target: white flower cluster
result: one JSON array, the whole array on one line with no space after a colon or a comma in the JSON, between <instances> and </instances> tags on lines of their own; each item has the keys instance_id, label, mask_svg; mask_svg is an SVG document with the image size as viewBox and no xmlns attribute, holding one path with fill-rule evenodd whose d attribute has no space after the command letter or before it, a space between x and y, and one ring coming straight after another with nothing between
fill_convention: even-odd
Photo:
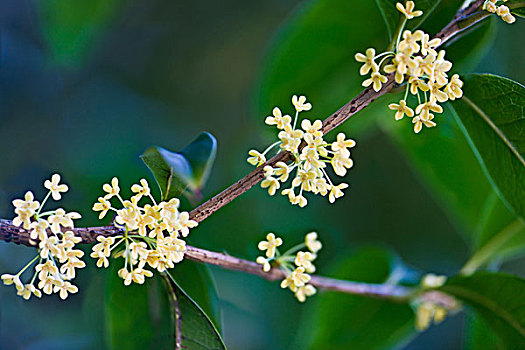
<instances>
[{"instance_id":1,"label":"white flower cluster","mask_svg":"<svg viewBox=\"0 0 525 350\"><path fill-rule=\"evenodd\" d=\"M101 236L97 237L99 243L93 246L91 256L97 259L97 266L107 268L109 264L109 258L112 251L124 242L124 247L114 256L122 256L125 260L124 267L119 270L118 274L124 281L127 286L133 282L140 284L144 283L146 277L152 277L153 273L146 269L146 265L161 272L169 268L173 268L175 264L183 260L186 249L186 243L180 236L187 237L190 229L196 227L199 223L189 218L189 212L179 211L180 200L175 198L157 203L151 194L148 182L144 179L130 188L135 195L129 200L123 200L120 194L119 180L113 177L111 184L104 184L103 189L106 193L105 197L100 197L93 207L93 211L100 211L99 219L102 219L109 210L116 212L115 225L124 229L125 235L106 237ZM109 200L114 197L119 200L123 208L119 209L113 208ZM146 198L152 202L139 207L139 202Z\"/></svg>"},{"instance_id":2,"label":"white flower cluster","mask_svg":"<svg viewBox=\"0 0 525 350\"><path fill-rule=\"evenodd\" d=\"M280 194L287 195L291 203L303 207L307 205L307 200L304 196L303 192L310 192L324 196L328 195L331 204L338 198L344 195L343 190L349 186L345 183L334 185L325 169L328 163L332 166L334 172L339 176L345 176L347 172L353 165L349 149L355 146L355 140L347 139L344 133L339 133L335 142L329 144L323 139L322 126L322 120L311 121L306 119L302 120L301 125L302 130L296 128L298 116L301 111L309 111L313 106L306 102L306 97L293 95L292 102L296 110L295 118L292 126L292 118L288 115L283 115L278 107L273 108L273 115L266 118L265 123L269 125L275 125L280 131L278 135L280 140L271 145L262 154L255 150L248 151L250 156L247 160L251 165L260 166L266 162L266 154L279 144L280 149L290 152L295 160L289 165L283 162L276 163L274 167L268 165L264 167L264 174L265 178L261 183L261 188L268 188L269 195L274 195L281 185L289 179L291 174L295 173L290 188L284 189ZM298 194L296 188L300 189Z\"/></svg>"},{"instance_id":3,"label":"white flower cluster","mask_svg":"<svg viewBox=\"0 0 525 350\"><path fill-rule=\"evenodd\" d=\"M61 299L66 299L69 293L76 293L79 289L70 282L76 275L76 269L85 267L85 263L81 259L84 254L81 250L74 249L76 244L81 242L81 238L74 235L73 229L74 225L73 220L78 219L82 216L75 212L66 213L62 208L45 212L41 212L50 195L56 201L61 200L61 192L68 192L68 186L60 183L60 174L54 174L51 179L44 182L44 187L50 190L41 204L34 200L34 194L30 191L26 192L24 200L18 199L13 201L16 216L13 220L14 225L21 226L26 230L30 230L30 243L34 245L39 241L39 254L15 275L4 274L0 277L6 285L14 284L17 290L17 294L27 300L33 295L40 298L43 292L47 294L58 293ZM35 266L33 276L28 284L21 283L21 275L38 260L38 264ZM35 281L38 276L39 283L35 287Z\"/></svg>"},{"instance_id":4,"label":"white flower cluster","mask_svg":"<svg viewBox=\"0 0 525 350\"><path fill-rule=\"evenodd\" d=\"M491 13L495 13L496 14L500 17L506 22L510 24L515 23L516 19L511 13L509 7L501 4L508 1L506 0L499 1L497 0L486 0L483 5L483 9Z\"/></svg>"},{"instance_id":5,"label":"white flower cluster","mask_svg":"<svg viewBox=\"0 0 525 350\"><path fill-rule=\"evenodd\" d=\"M322 248L322 244L317 238L317 232L309 232L305 238L305 242L295 246L281 255L278 248L283 242L281 238L277 237L271 232L266 237L266 241L259 242L258 247L261 251L265 251L265 256L259 256L256 260L257 264L261 264L264 272L270 271L272 262L273 262L286 273L286 277L281 283L281 288L289 288L300 302L304 302L306 298L316 293L316 288L312 285L307 283L311 280L310 274L315 272L315 267L313 262L317 257L317 252ZM298 251L306 247L309 251Z\"/></svg>"},{"instance_id":6,"label":"white flower cluster","mask_svg":"<svg viewBox=\"0 0 525 350\"><path fill-rule=\"evenodd\" d=\"M395 120L401 120L405 115L411 118L414 125L414 132L418 133L422 130L423 126L432 127L436 126L434 113L443 113L443 108L438 104L461 98L463 94L462 90L463 84L458 75L453 75L449 80L448 73L452 67L452 63L444 58L446 53L443 49L438 53L435 49L440 45L441 40L437 38L431 40L429 35L420 30L413 32L406 30L401 30L396 42L395 51L389 51L376 55L376 51L372 48L367 49L365 54L357 53L354 58L363 64L360 70L360 75L366 75L371 70L371 78L364 81L363 86L373 85L374 91L379 91L383 83L387 82L387 77L380 72L387 74L395 73L395 83L400 84L406 82L406 88L405 97L396 104L390 104L389 108L395 111ZM404 14L403 28L407 20L422 15L422 11L413 11L415 4L408 0L405 6L397 2L397 9ZM409 90L412 95L417 95L418 104L415 111L406 104ZM382 56L378 64L374 61Z\"/></svg>"}]
</instances>

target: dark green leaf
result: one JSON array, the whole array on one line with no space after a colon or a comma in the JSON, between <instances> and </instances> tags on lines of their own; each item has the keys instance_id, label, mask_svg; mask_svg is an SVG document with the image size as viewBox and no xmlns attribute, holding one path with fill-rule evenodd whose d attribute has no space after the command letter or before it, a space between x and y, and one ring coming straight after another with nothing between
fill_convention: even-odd
<instances>
[{"instance_id":1,"label":"dark green leaf","mask_svg":"<svg viewBox=\"0 0 525 350\"><path fill-rule=\"evenodd\" d=\"M501 273L480 272L468 277L457 276L450 279L440 290L456 297L475 309L484 322L494 330L509 349L519 349L525 347L525 297L525 281L519 277Z\"/></svg>"},{"instance_id":2,"label":"dark green leaf","mask_svg":"<svg viewBox=\"0 0 525 350\"><path fill-rule=\"evenodd\" d=\"M464 74L473 71L489 50L496 36L496 23L498 19L493 17L490 17L479 24L468 30L457 39L446 45L446 56L449 61L453 62L453 71L463 75Z\"/></svg>"},{"instance_id":3,"label":"dark green leaf","mask_svg":"<svg viewBox=\"0 0 525 350\"><path fill-rule=\"evenodd\" d=\"M107 276L107 284L105 300L106 323L108 348L117 350L126 349L173 348L173 329L170 316L168 296L159 277L148 278L144 285L135 285L125 286L122 279L118 277L116 264L114 264Z\"/></svg>"},{"instance_id":4,"label":"dark green leaf","mask_svg":"<svg viewBox=\"0 0 525 350\"><path fill-rule=\"evenodd\" d=\"M387 46L385 31L380 25L370 25L381 21L381 16L378 10L367 1L329 0L316 0L302 3L279 31L269 49L260 74L260 82L255 94L257 117L262 122L275 106L279 106L285 113L292 113L291 97L295 94L304 94L313 105L312 112L304 112L309 117L326 117L348 101L362 89L361 84L364 78L359 77L359 63L355 61L354 56L357 52L363 52L370 47L381 48ZM373 118L359 117L352 124L353 136L358 123L373 123Z\"/></svg>"},{"instance_id":5,"label":"dark green leaf","mask_svg":"<svg viewBox=\"0 0 525 350\"><path fill-rule=\"evenodd\" d=\"M459 123L479 161L497 192L512 211L522 218L525 218L525 86L508 79L488 74L465 76L464 97L452 103L459 119Z\"/></svg>"},{"instance_id":6,"label":"dark green leaf","mask_svg":"<svg viewBox=\"0 0 525 350\"><path fill-rule=\"evenodd\" d=\"M189 163L192 171L191 176L187 179L188 185L193 191L201 191L208 178L216 156L217 142L214 136L207 132L203 132L195 139L183 149L180 153L185 156Z\"/></svg>"},{"instance_id":7,"label":"dark green leaf","mask_svg":"<svg viewBox=\"0 0 525 350\"><path fill-rule=\"evenodd\" d=\"M324 292L319 297L319 314L314 331L314 341L311 348L316 349L376 349L393 348L407 342L415 334L413 310L406 304L397 304L381 300L330 292ZM400 264L399 259L388 250L377 248L366 248L358 251L331 271L334 271L334 277L371 283L383 283L387 281L394 283L403 277L404 267Z\"/></svg>"},{"instance_id":8,"label":"dark green leaf","mask_svg":"<svg viewBox=\"0 0 525 350\"><path fill-rule=\"evenodd\" d=\"M188 187L195 195L199 196L202 189L208 178L216 156L217 143L215 137L207 132L203 132L180 152L173 152L160 147L152 147L145 151L141 158L152 172L160 188L162 199L165 200L179 196Z\"/></svg>"},{"instance_id":9,"label":"dark green leaf","mask_svg":"<svg viewBox=\"0 0 525 350\"><path fill-rule=\"evenodd\" d=\"M162 199L165 200L177 197L187 188L187 183L186 179L190 177L191 171L190 165L186 158L182 155L174 152L172 152L160 147L152 147L145 151L141 158L151 171L153 174L160 189Z\"/></svg>"},{"instance_id":10,"label":"dark green leaf","mask_svg":"<svg viewBox=\"0 0 525 350\"><path fill-rule=\"evenodd\" d=\"M44 36L47 43L54 58L61 63L71 65L81 63L90 49L92 49L103 30L107 28L116 14L122 2L121 0L45 0L38 2L41 14Z\"/></svg>"},{"instance_id":11,"label":"dark green leaf","mask_svg":"<svg viewBox=\"0 0 525 350\"><path fill-rule=\"evenodd\" d=\"M175 268L169 271L170 275L176 280L178 285L195 301L214 322L214 323L220 331L220 314L219 299L217 293L215 281L208 265L195 262L186 259L176 265Z\"/></svg>"},{"instance_id":12,"label":"dark green leaf","mask_svg":"<svg viewBox=\"0 0 525 350\"><path fill-rule=\"evenodd\" d=\"M501 340L487 324L474 310L469 310L466 320L464 342L464 350L505 350L505 347Z\"/></svg>"},{"instance_id":13,"label":"dark green leaf","mask_svg":"<svg viewBox=\"0 0 525 350\"><path fill-rule=\"evenodd\" d=\"M396 3L401 2L404 6L406 1L392 0L375 0L386 23L387 29L391 40L399 25L403 15L396 7ZM420 26L436 7L440 2L440 0L417 0L415 3L415 10L419 10L423 11L423 15L407 21L405 28L411 30Z\"/></svg>"},{"instance_id":14,"label":"dark green leaf","mask_svg":"<svg viewBox=\"0 0 525 350\"><path fill-rule=\"evenodd\" d=\"M523 6L523 1L521 0L511 0L505 5L508 5L511 9L511 13L516 16L520 17L525 18L525 6ZM512 8L512 4L515 3L522 3L516 8Z\"/></svg>"},{"instance_id":15,"label":"dark green leaf","mask_svg":"<svg viewBox=\"0 0 525 350\"><path fill-rule=\"evenodd\" d=\"M217 330L209 318L195 302L181 289L170 275L166 273L165 279L170 291L170 298L172 311L174 322L176 349L202 350L219 349L226 349L226 348Z\"/></svg>"}]
</instances>

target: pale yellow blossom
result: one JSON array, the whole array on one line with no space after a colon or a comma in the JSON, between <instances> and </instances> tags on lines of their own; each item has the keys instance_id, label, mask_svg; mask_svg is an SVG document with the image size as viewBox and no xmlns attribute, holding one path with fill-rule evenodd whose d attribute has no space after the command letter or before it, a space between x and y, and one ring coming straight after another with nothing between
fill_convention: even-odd
<instances>
[{"instance_id":1,"label":"pale yellow blossom","mask_svg":"<svg viewBox=\"0 0 525 350\"><path fill-rule=\"evenodd\" d=\"M418 10L414 10L415 6L414 1L407 1L405 6L401 3L400 2L396 3L396 8L408 19L413 19L414 17L418 17L422 15L423 11Z\"/></svg>"},{"instance_id":2,"label":"pale yellow blossom","mask_svg":"<svg viewBox=\"0 0 525 350\"><path fill-rule=\"evenodd\" d=\"M290 116L288 115L284 115L283 117L281 110L277 107L275 107L272 112L273 116L270 116L266 117L265 122L268 125L276 125L278 129L284 129L286 125L290 125L290 124L292 120Z\"/></svg>"},{"instance_id":3,"label":"pale yellow blossom","mask_svg":"<svg viewBox=\"0 0 525 350\"><path fill-rule=\"evenodd\" d=\"M405 113L408 117L412 117L414 116L414 112L411 108L407 106L405 100L400 100L398 104L393 103L388 105L389 109L396 111L395 116L395 120L400 120L404 117Z\"/></svg>"},{"instance_id":4,"label":"pale yellow blossom","mask_svg":"<svg viewBox=\"0 0 525 350\"><path fill-rule=\"evenodd\" d=\"M120 192L120 190L118 178L114 177L111 182L111 184L104 184L103 186L103 190L107 193L104 197L105 199L109 199L113 197L113 196L117 196Z\"/></svg>"},{"instance_id":5,"label":"pale yellow blossom","mask_svg":"<svg viewBox=\"0 0 525 350\"><path fill-rule=\"evenodd\" d=\"M262 256L258 256L260 257L257 257L256 262L261 265L264 272L266 272L270 271L271 267L270 262L269 264L269 260Z\"/></svg>"},{"instance_id":6,"label":"pale yellow blossom","mask_svg":"<svg viewBox=\"0 0 525 350\"><path fill-rule=\"evenodd\" d=\"M247 158L247 162L255 166L259 166L265 163L266 161L266 159L264 155L259 152L255 150L251 150L247 153L252 157Z\"/></svg>"},{"instance_id":7,"label":"pale yellow blossom","mask_svg":"<svg viewBox=\"0 0 525 350\"><path fill-rule=\"evenodd\" d=\"M373 86L374 91L378 92L381 88L383 83L387 83L387 77L383 75L378 72L374 72L371 74L371 78L370 78L366 80L361 84L365 87L367 87L371 85Z\"/></svg>"},{"instance_id":8,"label":"pale yellow blossom","mask_svg":"<svg viewBox=\"0 0 525 350\"><path fill-rule=\"evenodd\" d=\"M376 50L372 48L370 48L366 50L365 54L363 54L359 53L355 54L355 61L365 63L361 66L360 70L360 74L363 75L367 75L371 69L373 73L379 70L379 66L374 62Z\"/></svg>"},{"instance_id":9,"label":"pale yellow blossom","mask_svg":"<svg viewBox=\"0 0 525 350\"><path fill-rule=\"evenodd\" d=\"M315 254L316 253L322 248L322 243L318 240L317 239L318 236L316 232L309 232L305 237L305 242L306 246L311 252Z\"/></svg>"},{"instance_id":10,"label":"pale yellow blossom","mask_svg":"<svg viewBox=\"0 0 525 350\"><path fill-rule=\"evenodd\" d=\"M297 112L305 111L309 111L312 107L313 106L309 103L306 103L306 96L301 96L293 95L292 99L292 103L294 106Z\"/></svg>"},{"instance_id":11,"label":"pale yellow blossom","mask_svg":"<svg viewBox=\"0 0 525 350\"><path fill-rule=\"evenodd\" d=\"M277 247L281 246L283 242L281 238L275 236L274 233L268 233L266 237L266 241L260 241L258 245L258 249L262 251L266 251L266 256L269 258L274 258L276 251Z\"/></svg>"},{"instance_id":12,"label":"pale yellow blossom","mask_svg":"<svg viewBox=\"0 0 525 350\"><path fill-rule=\"evenodd\" d=\"M57 201L61 199L61 192L67 192L68 190L68 186L64 184L60 184L60 180L61 178L59 174L53 174L51 178L51 180L46 180L44 183L44 187L50 190L53 199Z\"/></svg>"}]
</instances>

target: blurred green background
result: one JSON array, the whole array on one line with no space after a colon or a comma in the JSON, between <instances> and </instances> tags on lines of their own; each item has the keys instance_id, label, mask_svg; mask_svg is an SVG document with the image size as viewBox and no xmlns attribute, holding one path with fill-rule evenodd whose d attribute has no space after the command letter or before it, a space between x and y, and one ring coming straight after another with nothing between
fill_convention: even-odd
<instances>
[{"instance_id":1,"label":"blurred green background","mask_svg":"<svg viewBox=\"0 0 525 350\"><path fill-rule=\"evenodd\" d=\"M218 140L217 160L204 194L207 199L252 170L245 160L249 148L263 149L276 136L263 125L264 118L275 104L291 114L290 93L308 93L313 86L303 86L300 77L336 74L335 63L342 73L318 89L337 97L321 100L322 92L307 94L314 107L307 118L324 117L358 92L361 79L352 56L370 46L386 47L388 37L375 2L348 1L350 11L342 13L360 36L359 28L379 35L371 43L335 38L336 51L306 45L291 49L293 59L314 51L328 66L326 73L317 67L294 74L292 60L287 74L275 75L296 90L274 88L279 82L267 78L272 65L271 53L279 44L280 26L298 11L305 11L315 3L295 0L152 1L96 0L91 1L23 0L1 0L0 5L1 36L0 87L0 145L2 149L0 179L0 218L13 218L11 200L22 196L29 188L41 199L45 193L41 183L53 173L58 171L71 189L59 206L82 212L80 226L100 225L90 208L101 192L101 184L118 175L122 187L129 187L143 177L154 181L138 157L148 146L157 145L174 150L180 149L202 131L210 131ZM352 154L355 165L344 180L351 186L335 205L329 205L327 199L309 196L308 208L292 207L283 196L270 197L257 186L191 231L189 244L254 260L258 253L256 244L269 230L282 236L287 247L297 244L309 230L317 230L324 245L318 260L318 274L333 275L339 261L362 245L377 245L393 249L415 271L454 274L469 257L469 248L461 232L462 222L449 213L449 203L440 201L385 124L394 124L392 113L384 105L396 97L386 96L376 107L340 128L358 142ZM88 266L77 279L80 292L62 303L56 295L26 302L15 296L13 288L0 287L0 349L106 349L108 321L104 306L107 272L95 270L93 261L88 259ZM212 268L217 287L223 338L230 349L284 349L308 347L320 321L317 317L323 298L331 293L320 293L301 306L289 292L274 284L249 275ZM463 65L464 71L493 72L523 83L525 79L525 46L515 44L525 27L522 20L512 27L495 20L487 49ZM406 349L454 349L461 348L464 316L458 315L418 336ZM14 273L33 255L34 250L0 242L0 272ZM515 259L502 265L502 270L524 275L525 259ZM425 27L435 33L451 16L438 16ZM450 155L438 147L431 150L435 156L447 159ZM353 6L358 10L366 7L368 16L350 13ZM417 135L423 138L439 128ZM267 101L274 94L279 94L278 100ZM189 202L183 202L183 209L191 209ZM407 120L403 132L411 132ZM473 209L480 205L473 200Z\"/></svg>"}]
</instances>

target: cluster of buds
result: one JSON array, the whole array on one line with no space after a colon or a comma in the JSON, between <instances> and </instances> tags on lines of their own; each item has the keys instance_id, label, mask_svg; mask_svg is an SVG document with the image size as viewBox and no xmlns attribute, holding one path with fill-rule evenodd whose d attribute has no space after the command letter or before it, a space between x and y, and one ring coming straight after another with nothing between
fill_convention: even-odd
<instances>
[{"instance_id":1,"label":"cluster of buds","mask_svg":"<svg viewBox=\"0 0 525 350\"><path fill-rule=\"evenodd\" d=\"M317 252L322 248L322 244L317 238L317 232L310 232L305 237L305 242L297 245L293 247L281 255L278 248L283 243L282 239L270 232L266 237L266 241L259 242L258 247L261 251L265 251L265 256L259 256L256 260L257 263L262 265L262 269L266 272L270 271L273 263L284 271L286 276L281 283L281 288L289 288L300 302L304 302L306 298L315 294L316 290L314 286L308 283L311 278L310 274L315 272L315 267L313 263L317 256ZM300 251L305 248L309 251Z\"/></svg>"},{"instance_id":2,"label":"cluster of buds","mask_svg":"<svg viewBox=\"0 0 525 350\"><path fill-rule=\"evenodd\" d=\"M24 199L17 199L12 202L15 208L14 212L18 215L13 219L13 224L30 231L30 243L36 246L38 241L38 254L23 268L16 275L4 274L0 277L6 285L14 284L17 290L17 294L27 300L33 295L40 298L43 292L47 294L58 293L61 299L66 299L69 293L76 293L79 289L70 282L76 277L76 269L85 267L85 263L81 259L84 254L81 250L74 249L76 244L81 242L81 238L73 234L74 225L73 220L78 219L82 216L75 212L66 213L62 208L44 212L42 210L50 196L56 201L61 200L61 193L68 191L68 186L60 183L60 174L54 174L51 179L44 182L44 186L49 191L41 204L34 200L34 194L30 191L26 192ZM21 275L38 260L29 283L24 284L21 280ZM39 281L35 287L37 276Z\"/></svg>"},{"instance_id":3,"label":"cluster of buds","mask_svg":"<svg viewBox=\"0 0 525 350\"><path fill-rule=\"evenodd\" d=\"M269 125L275 125L280 131L278 135L280 140L271 145L262 153L255 150L248 151L250 156L247 160L251 165L260 166L266 162L266 154L277 146L293 155L294 161L289 165L283 162L276 163L274 167L268 165L263 168L265 178L261 183L261 188L268 188L269 195L274 195L281 185L289 179L291 174L295 173L290 187L282 190L281 195L287 195L291 203L303 207L307 205L307 200L304 196L303 192L310 192L324 196L328 195L331 204L338 198L344 195L342 190L348 187L347 183L333 184L325 169L328 162L332 167L334 172L339 176L345 176L347 172L353 165L349 149L355 146L355 140L347 139L344 133L338 133L336 141L330 144L323 141L322 120L311 121L306 119L302 120L300 129L295 129L300 111L309 111L313 106L306 102L306 97L294 95L292 99L296 112L293 124L291 116L282 114L281 110L276 106L273 110L273 115L266 118L265 123ZM298 194L296 188L300 189Z\"/></svg>"},{"instance_id":4,"label":"cluster of buds","mask_svg":"<svg viewBox=\"0 0 525 350\"><path fill-rule=\"evenodd\" d=\"M441 323L446 317L449 311L455 311L460 307L454 300L454 304L450 305L451 298L447 303L443 303L438 296L440 294L435 294L431 291L423 294L422 298L414 300L413 305L416 311L416 316L415 325L418 330L423 331L427 329L432 323L437 324ZM430 290L438 288L444 285L446 281L446 276L431 274L426 274L422 279L420 285L422 290Z\"/></svg>"},{"instance_id":5,"label":"cluster of buds","mask_svg":"<svg viewBox=\"0 0 525 350\"><path fill-rule=\"evenodd\" d=\"M463 83L457 74L449 78L447 73L452 69L452 62L445 60L445 50L438 51L434 50L441 44L441 40L437 38L431 40L429 35L420 30L413 32L403 29L407 20L422 15L422 11L414 11L414 1L407 1L406 6L397 2L397 8L404 16L404 20L396 40L395 51L387 51L377 55L373 48L366 49L366 54L356 54L355 59L363 64L360 70L361 75L366 75L371 70L371 77L363 82L363 86L373 85L374 91L379 91L383 83L387 82L387 77L381 73L390 74L395 74L395 83L400 84L406 83L405 97L397 103L390 104L389 108L395 111L395 120L401 120L405 115L411 118L414 125L414 132L419 133L424 126L431 127L437 126L434 120L434 113L443 113L443 108L438 104L461 98L463 94L462 89ZM407 105L408 92L417 96L418 105L414 110ZM377 64L376 59L383 57Z\"/></svg>"},{"instance_id":6,"label":"cluster of buds","mask_svg":"<svg viewBox=\"0 0 525 350\"><path fill-rule=\"evenodd\" d=\"M124 235L105 237L101 236L97 237L99 243L93 246L91 256L97 259L97 266L107 268L112 251L123 243L123 247L117 249L116 257L123 257L125 261L124 267L119 270L118 274L124 281L127 286L133 282L143 284L146 277L152 277L153 273L146 269L146 265L161 272L169 268L173 268L175 264L183 260L186 249L186 243L181 237L187 237L190 229L198 226L197 222L189 218L189 212L179 211L180 200L175 198L157 203L151 194L148 182L144 179L140 180L140 184L135 184L130 188L135 195L128 200L123 200L120 194L119 180L113 177L111 184L104 184L103 189L107 194L99 199L93 206L93 211L100 211L99 219L103 218L109 211L113 211L117 214L113 223L124 231ZM122 209L115 209L109 200L116 197L122 206ZM139 202L145 198L152 202L139 207Z\"/></svg>"},{"instance_id":7,"label":"cluster of buds","mask_svg":"<svg viewBox=\"0 0 525 350\"><path fill-rule=\"evenodd\" d=\"M495 13L500 17L506 22L510 24L514 23L517 19L510 13L510 9L506 5L502 5L502 3L506 2L508 0L497 1L499 0L486 0L483 5L483 10L485 10L491 13Z\"/></svg>"}]
</instances>

